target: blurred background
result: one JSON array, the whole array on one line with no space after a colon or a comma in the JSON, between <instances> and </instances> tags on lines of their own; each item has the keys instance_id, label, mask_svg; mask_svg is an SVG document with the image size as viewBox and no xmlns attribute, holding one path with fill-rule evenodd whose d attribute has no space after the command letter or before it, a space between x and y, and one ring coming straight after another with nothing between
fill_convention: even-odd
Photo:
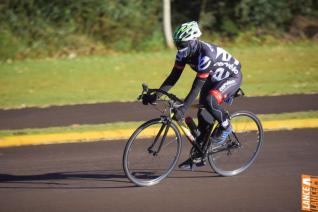
<instances>
[{"instance_id":1,"label":"blurred background","mask_svg":"<svg viewBox=\"0 0 318 212\"><path fill-rule=\"evenodd\" d=\"M174 63L176 50L171 43L171 34L177 25L193 20L198 21L203 33L202 40L222 46L241 62L244 77L243 88L249 96L275 95L318 92L318 56L318 2L313 0L199 0L193 1L171 0L66 0L1 0L0 8L0 108L22 108L26 107L121 101L135 101L143 82L148 83L150 87L158 87L169 73ZM194 78L194 72L189 70L171 91L182 98L187 94Z\"/></svg>"},{"instance_id":2,"label":"blurred background","mask_svg":"<svg viewBox=\"0 0 318 212\"><path fill-rule=\"evenodd\" d=\"M170 4L171 8L171 19L170 24L172 29L184 22L194 20L199 22L203 32L203 39L211 40L224 45L265 45L283 43L293 43L309 39L318 41L318 2L313 0L239 0L235 1L227 0L199 0L193 1L173 0L169 1L147 0L79 0L75 1L67 0L1 0L0 5L0 60L30 58L59 57L73 57L81 55L104 54L115 51L158 51L166 48L163 29L163 3Z\"/></svg>"},{"instance_id":3,"label":"blurred background","mask_svg":"<svg viewBox=\"0 0 318 212\"><path fill-rule=\"evenodd\" d=\"M318 0L103 0L0 0L0 197L0 211L164 211L200 211L299 211L301 198L301 174L318 176L318 142ZM203 169L196 172L186 172L178 170L166 181L153 189L132 188L122 169L122 155L126 141L137 127L150 118L158 117L158 109L135 102L141 91L141 83L147 83L150 88L158 88L174 66L176 50L168 41L176 26L187 21L198 21L202 32L202 40L221 46L241 62L243 77L242 87L247 97L235 100L232 109L241 104L240 110L248 110L256 113L262 122L265 130L265 143L255 165L248 172L233 178L220 178ZM182 99L188 94L196 74L187 66L178 82L170 91ZM185 144L182 157L188 157L189 147ZM53 143L61 145L40 145ZM39 145L17 148L26 145Z\"/></svg>"}]
</instances>

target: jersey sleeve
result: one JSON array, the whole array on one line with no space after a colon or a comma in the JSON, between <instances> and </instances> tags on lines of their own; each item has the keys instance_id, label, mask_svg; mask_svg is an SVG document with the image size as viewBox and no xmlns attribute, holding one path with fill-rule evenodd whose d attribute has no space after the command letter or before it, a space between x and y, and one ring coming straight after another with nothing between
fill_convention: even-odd
<instances>
[{"instance_id":1,"label":"jersey sleeve","mask_svg":"<svg viewBox=\"0 0 318 212\"><path fill-rule=\"evenodd\" d=\"M160 89L166 91L166 92L170 90L173 87L180 77L183 71L185 64L181 63L180 63L177 61L176 60L173 68L170 74L165 80L161 86ZM160 97L160 94L157 96Z\"/></svg>"},{"instance_id":2,"label":"jersey sleeve","mask_svg":"<svg viewBox=\"0 0 318 212\"><path fill-rule=\"evenodd\" d=\"M198 95L204 84L206 80L206 78L200 78L198 75L193 82L192 88L191 89L184 101L184 108L187 110L192 103Z\"/></svg>"},{"instance_id":3,"label":"jersey sleeve","mask_svg":"<svg viewBox=\"0 0 318 212\"><path fill-rule=\"evenodd\" d=\"M186 63L186 56L184 52L179 50L180 51L177 51L175 63L175 67L179 69L183 69L185 67Z\"/></svg>"},{"instance_id":4,"label":"jersey sleeve","mask_svg":"<svg viewBox=\"0 0 318 212\"><path fill-rule=\"evenodd\" d=\"M198 77L202 79L204 79L208 77L210 72L211 72L213 64L212 59L209 57L205 55L200 55L198 59L199 60L198 63L198 72L197 77Z\"/></svg>"}]
</instances>

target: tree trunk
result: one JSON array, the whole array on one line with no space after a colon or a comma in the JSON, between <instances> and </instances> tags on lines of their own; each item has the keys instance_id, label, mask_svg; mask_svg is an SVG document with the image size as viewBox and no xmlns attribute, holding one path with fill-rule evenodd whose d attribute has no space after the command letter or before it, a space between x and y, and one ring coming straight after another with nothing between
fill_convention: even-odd
<instances>
[{"instance_id":1,"label":"tree trunk","mask_svg":"<svg viewBox=\"0 0 318 212\"><path fill-rule=\"evenodd\" d=\"M166 43L167 47L171 49L172 48L174 47L173 39L172 38L171 21L171 9L170 0L163 0L163 26Z\"/></svg>"}]
</instances>

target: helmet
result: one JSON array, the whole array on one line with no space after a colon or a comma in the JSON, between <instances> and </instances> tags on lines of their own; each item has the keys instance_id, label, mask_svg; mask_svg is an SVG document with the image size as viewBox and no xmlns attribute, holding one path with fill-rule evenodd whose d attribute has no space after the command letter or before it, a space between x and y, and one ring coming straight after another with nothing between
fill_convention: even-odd
<instances>
[{"instance_id":1,"label":"helmet","mask_svg":"<svg viewBox=\"0 0 318 212\"><path fill-rule=\"evenodd\" d=\"M195 21L191 21L193 22L189 22L182 24L183 25L177 27L174 33L173 38L176 45L179 43L186 41L194 40L199 37L200 37L202 33L201 32L199 28L198 23Z\"/></svg>"},{"instance_id":2,"label":"helmet","mask_svg":"<svg viewBox=\"0 0 318 212\"><path fill-rule=\"evenodd\" d=\"M176 28L173 38L176 46L178 50L178 54L183 58L188 58L195 54L198 48L198 42L197 38L201 36L201 32L197 23L198 22L193 21L191 22L185 23L180 26Z\"/></svg>"}]
</instances>

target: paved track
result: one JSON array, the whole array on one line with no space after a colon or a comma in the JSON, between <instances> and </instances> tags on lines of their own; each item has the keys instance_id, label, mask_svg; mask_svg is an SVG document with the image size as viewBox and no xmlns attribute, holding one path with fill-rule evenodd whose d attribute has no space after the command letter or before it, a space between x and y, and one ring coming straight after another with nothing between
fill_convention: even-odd
<instances>
[{"instance_id":1,"label":"paved track","mask_svg":"<svg viewBox=\"0 0 318 212\"><path fill-rule=\"evenodd\" d=\"M74 124L94 124L109 123L117 121L144 121L156 116L160 113L150 106L147 107L138 102L124 103L113 103L87 104L82 105L64 106L54 106L47 108L28 108L24 109L0 110L0 130L9 129L36 128L59 126L66 126ZM255 97L247 97L237 98L234 104L229 109L233 111L242 110L249 110L257 114L279 113L286 112L293 112L313 110L318 110L318 94L309 94L305 95L293 95L277 96ZM195 115L196 111L194 108L190 115Z\"/></svg>"},{"instance_id":2,"label":"paved track","mask_svg":"<svg viewBox=\"0 0 318 212\"><path fill-rule=\"evenodd\" d=\"M176 170L170 177L160 184L153 187L146 188L134 187L125 177L121 167L121 159L125 141L73 144L51 145L0 149L0 211L22 211L86 211L148 211L219 211L280 211L285 212L300 211L300 174L318 175L318 129L305 129L291 131L271 132L265 133L265 142L260 155L255 164L243 174L233 177L219 177L212 173L206 167L195 172ZM189 146L185 144L181 160L186 157Z\"/></svg>"}]
</instances>

